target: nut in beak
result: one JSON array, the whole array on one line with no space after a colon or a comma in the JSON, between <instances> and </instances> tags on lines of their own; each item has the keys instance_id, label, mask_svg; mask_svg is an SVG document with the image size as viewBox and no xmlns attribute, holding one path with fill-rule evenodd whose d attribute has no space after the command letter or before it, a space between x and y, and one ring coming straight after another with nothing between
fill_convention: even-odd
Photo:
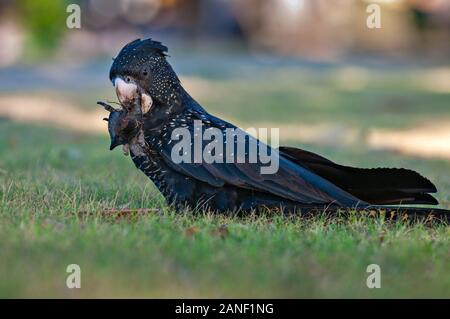
<instances>
[{"instance_id":1,"label":"nut in beak","mask_svg":"<svg viewBox=\"0 0 450 319\"><path fill-rule=\"evenodd\" d=\"M141 106L142 114L146 114L151 108L153 104L153 100L152 100L151 96L144 93L141 96Z\"/></svg>"}]
</instances>

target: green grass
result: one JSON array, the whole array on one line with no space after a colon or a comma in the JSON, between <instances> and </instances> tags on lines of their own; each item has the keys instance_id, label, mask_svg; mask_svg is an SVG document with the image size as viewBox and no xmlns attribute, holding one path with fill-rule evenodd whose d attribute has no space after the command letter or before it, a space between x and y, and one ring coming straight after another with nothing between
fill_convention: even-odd
<instances>
[{"instance_id":1,"label":"green grass","mask_svg":"<svg viewBox=\"0 0 450 319\"><path fill-rule=\"evenodd\" d=\"M165 206L162 198L149 180L119 150L109 152L107 136L94 136L29 124L16 124L0 118L0 297L369 297L450 297L450 228L446 225L431 225L398 223L385 223L377 219L355 216L348 220L330 222L320 216L307 220L271 214L241 218L207 214L175 213ZM304 123L337 123L358 128L377 127L399 128L413 125L422 121L450 118L450 95L432 93L416 87L410 75L384 71L371 73L366 88L354 91L343 90L335 83L333 71L285 70L251 78L208 79L208 93L198 98L210 112L243 122ZM443 160L427 160L370 150L363 145L347 148L301 145L294 141L289 143L324 155L340 163L365 167L409 167L432 179L440 191L437 196L443 208L450 208L450 162ZM86 110L93 109L95 100L113 97L110 87L89 92L49 92L59 98L63 97ZM160 212L119 220L102 214L106 208L138 207L160 208ZM366 267L373 263L379 264L382 272L382 289L367 289L366 284ZM73 263L81 265L82 289L67 289L66 284L66 266Z\"/></svg>"},{"instance_id":2,"label":"green grass","mask_svg":"<svg viewBox=\"0 0 450 319\"><path fill-rule=\"evenodd\" d=\"M241 218L202 214L194 216L188 212L178 215L166 208L160 196L145 176L135 169L130 159L123 156L119 151L108 152L108 138L82 135L71 132L30 125L21 125L2 120L0 126L0 297L386 297L450 297L450 275L448 271L450 260L450 228L444 225L427 226L398 223L385 224L380 220L354 216L350 221L326 222L321 216L311 220L283 217L273 214ZM439 197L449 208L450 166L448 162L404 158L383 153L312 148L328 156L354 164L372 165L379 162L409 166L428 174L441 190ZM132 219L118 220L103 216L100 212L106 208L121 207L160 207L161 211ZM80 264L82 273L82 289L71 289L65 287L67 264ZM382 289L366 288L366 266L372 263L380 264L382 272Z\"/></svg>"}]
</instances>

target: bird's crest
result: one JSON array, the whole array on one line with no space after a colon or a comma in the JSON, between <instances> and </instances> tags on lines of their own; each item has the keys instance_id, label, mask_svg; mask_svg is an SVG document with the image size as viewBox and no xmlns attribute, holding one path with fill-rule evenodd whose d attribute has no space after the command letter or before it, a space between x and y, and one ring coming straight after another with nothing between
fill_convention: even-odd
<instances>
[{"instance_id":1,"label":"bird's crest","mask_svg":"<svg viewBox=\"0 0 450 319\"><path fill-rule=\"evenodd\" d=\"M110 80L112 81L116 74L126 72L133 74L134 73L138 73L141 69L143 65L152 59L164 58L167 56L168 48L158 41L155 41L150 38L143 40L137 39L125 45L120 51L116 58L113 59L113 64L110 70Z\"/></svg>"},{"instance_id":2,"label":"bird's crest","mask_svg":"<svg viewBox=\"0 0 450 319\"><path fill-rule=\"evenodd\" d=\"M132 51L136 51L136 49L153 51L163 56L167 56L168 48L160 42L158 41L153 40L150 38L142 40L141 39L137 39L125 45L119 54L125 54Z\"/></svg>"}]
</instances>

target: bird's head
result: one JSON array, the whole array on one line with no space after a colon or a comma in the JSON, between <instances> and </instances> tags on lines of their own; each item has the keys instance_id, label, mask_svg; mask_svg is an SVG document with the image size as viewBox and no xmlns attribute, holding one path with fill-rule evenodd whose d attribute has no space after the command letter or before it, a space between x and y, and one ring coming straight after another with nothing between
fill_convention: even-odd
<instances>
[{"instance_id":1,"label":"bird's head","mask_svg":"<svg viewBox=\"0 0 450 319\"><path fill-rule=\"evenodd\" d=\"M130 113L124 110L120 109L116 110L111 106L103 102L96 102L110 112L109 117L103 119L108 122L108 131L111 139L110 150L112 150L116 147L120 145L124 145L129 143L139 132L141 127L140 122Z\"/></svg>"},{"instance_id":2,"label":"bird's head","mask_svg":"<svg viewBox=\"0 0 450 319\"><path fill-rule=\"evenodd\" d=\"M167 47L156 41L150 39L142 40L138 39L125 45L114 60L110 70L110 79L115 87L117 96L121 104L127 109L132 107L139 98L143 115L151 109L155 102L168 107L172 106L179 101L179 93L180 83L178 78L166 59Z\"/></svg>"}]
</instances>

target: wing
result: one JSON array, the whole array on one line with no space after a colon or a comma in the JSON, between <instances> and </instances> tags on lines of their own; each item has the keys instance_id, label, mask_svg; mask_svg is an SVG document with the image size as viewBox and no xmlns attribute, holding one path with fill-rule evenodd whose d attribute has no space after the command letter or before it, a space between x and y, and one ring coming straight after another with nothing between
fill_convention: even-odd
<instances>
[{"instance_id":1,"label":"wing","mask_svg":"<svg viewBox=\"0 0 450 319\"><path fill-rule=\"evenodd\" d=\"M201 142L200 156L202 156L211 141L203 141L198 139L198 133L202 134L212 127L222 134L223 140L218 139L217 145L221 145L224 151L230 142L226 135L228 129L237 129L236 127L215 117L211 116L201 109L191 109L188 114L183 114L173 120L161 130L157 144L157 150L162 156L165 162L173 169L181 173L216 187L221 187L227 184L242 188L268 193L303 204L321 204L334 203L346 206L354 206L365 203L320 176L288 159L258 140L246 134L244 152L247 157L251 148L256 143L258 151L266 147L266 154L270 154L270 163L260 160L258 152L258 159L252 162L248 158L242 163L237 160L239 154L235 151L233 161L215 162L207 162L201 158L201 162L196 163L195 145ZM174 154L182 155L190 152L190 159L184 161L174 160ZM181 139L176 139L178 131L172 129L178 126L184 130ZM269 169L278 163L278 169L273 173L264 173L271 170ZM242 141L235 139L233 145L235 150ZM201 130L195 125L195 120L201 120ZM154 146L155 139L146 141ZM213 151L217 155L217 148Z\"/></svg>"}]
</instances>

